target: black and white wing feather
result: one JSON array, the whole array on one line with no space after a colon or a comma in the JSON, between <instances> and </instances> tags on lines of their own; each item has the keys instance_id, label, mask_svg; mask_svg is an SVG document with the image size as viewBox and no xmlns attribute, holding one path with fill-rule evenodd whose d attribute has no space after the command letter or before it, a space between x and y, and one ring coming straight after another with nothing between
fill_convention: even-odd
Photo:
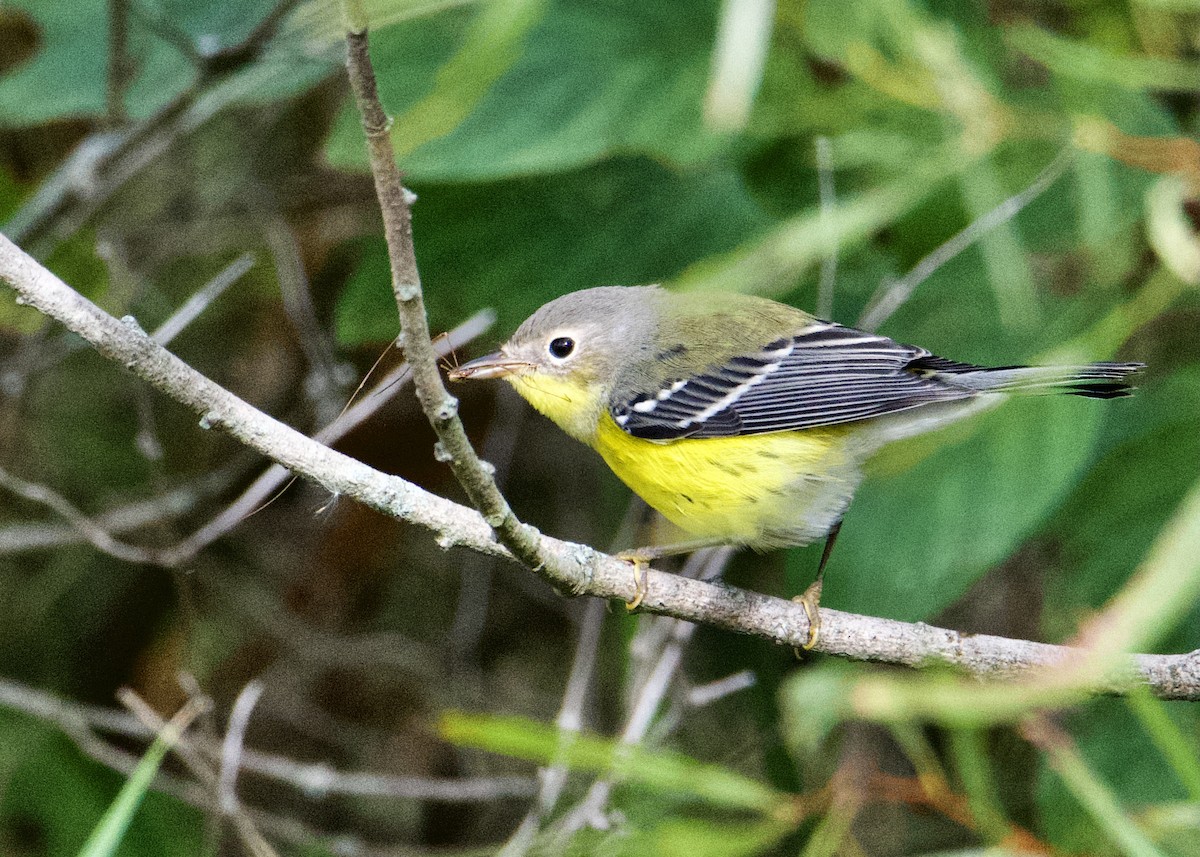
<instances>
[{"instance_id":1,"label":"black and white wing feather","mask_svg":"<svg viewBox=\"0 0 1200 857\"><path fill-rule=\"evenodd\" d=\"M947 375L982 371L982 367L937 358L923 348L900 344L888 338L825 322L815 322L792 337L772 342L756 353L738 356L691 377L680 378L656 390L639 391L612 405L611 414L619 426L633 436L656 440L731 436L830 426L883 416L928 404L969 398L979 391L939 380Z\"/></svg>"}]
</instances>

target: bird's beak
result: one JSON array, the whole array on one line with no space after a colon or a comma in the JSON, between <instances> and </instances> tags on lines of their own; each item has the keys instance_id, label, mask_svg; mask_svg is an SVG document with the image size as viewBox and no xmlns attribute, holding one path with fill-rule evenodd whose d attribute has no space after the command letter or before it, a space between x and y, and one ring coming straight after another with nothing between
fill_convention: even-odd
<instances>
[{"instance_id":1,"label":"bird's beak","mask_svg":"<svg viewBox=\"0 0 1200 857\"><path fill-rule=\"evenodd\" d=\"M508 358L499 351L467 362L448 372L448 378L452 381L460 381L474 379L489 379L503 377L520 371L529 367L529 363Z\"/></svg>"}]
</instances>

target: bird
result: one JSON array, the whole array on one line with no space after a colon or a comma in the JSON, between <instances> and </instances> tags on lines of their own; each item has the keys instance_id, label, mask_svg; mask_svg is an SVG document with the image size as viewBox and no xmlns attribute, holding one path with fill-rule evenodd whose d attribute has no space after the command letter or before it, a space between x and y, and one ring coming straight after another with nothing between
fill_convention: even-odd
<instances>
[{"instance_id":1,"label":"bird","mask_svg":"<svg viewBox=\"0 0 1200 857\"><path fill-rule=\"evenodd\" d=\"M718 545L767 550L826 541L814 583L798 599L810 620L805 649L816 645L820 624L818 608L825 567L849 505L863 478L863 465L880 447L963 419L1016 394L1061 393L1103 399L1127 396L1140 362L1100 362L1070 366L985 366L939 357L924 348L814 317L797 308L758 296L720 292L676 292L654 285L594 287L562 295L537 309L496 352L464 363L448 373L452 381L504 378L530 404L570 436L592 448L635 494L694 539L621 552L634 566L637 594L627 605L634 610L645 596L645 568L656 559Z\"/></svg>"}]
</instances>

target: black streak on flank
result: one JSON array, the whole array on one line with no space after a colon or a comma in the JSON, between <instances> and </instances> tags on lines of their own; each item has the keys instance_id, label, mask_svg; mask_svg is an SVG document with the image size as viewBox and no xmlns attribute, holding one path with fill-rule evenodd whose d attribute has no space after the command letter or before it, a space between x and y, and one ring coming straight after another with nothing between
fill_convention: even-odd
<instances>
[{"instance_id":1,"label":"black streak on flank","mask_svg":"<svg viewBox=\"0 0 1200 857\"><path fill-rule=\"evenodd\" d=\"M687 353L688 349L686 345L680 343L659 351L655 358L660 361L664 361L672 358L681 356Z\"/></svg>"}]
</instances>

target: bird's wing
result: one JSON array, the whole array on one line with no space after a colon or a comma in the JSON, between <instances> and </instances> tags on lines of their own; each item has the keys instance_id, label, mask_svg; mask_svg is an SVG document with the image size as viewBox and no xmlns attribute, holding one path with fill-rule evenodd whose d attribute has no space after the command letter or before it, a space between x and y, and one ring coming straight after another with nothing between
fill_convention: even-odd
<instances>
[{"instance_id":1,"label":"bird's wing","mask_svg":"<svg viewBox=\"0 0 1200 857\"><path fill-rule=\"evenodd\" d=\"M827 322L815 322L791 337L771 342L757 352L738 356L694 375L671 380L658 389L638 390L619 398L609 409L617 425L633 436L654 440L732 436L829 426L873 418L933 403L971 397L975 391L941 380L947 376L982 368L939 358L924 349Z\"/></svg>"}]
</instances>

